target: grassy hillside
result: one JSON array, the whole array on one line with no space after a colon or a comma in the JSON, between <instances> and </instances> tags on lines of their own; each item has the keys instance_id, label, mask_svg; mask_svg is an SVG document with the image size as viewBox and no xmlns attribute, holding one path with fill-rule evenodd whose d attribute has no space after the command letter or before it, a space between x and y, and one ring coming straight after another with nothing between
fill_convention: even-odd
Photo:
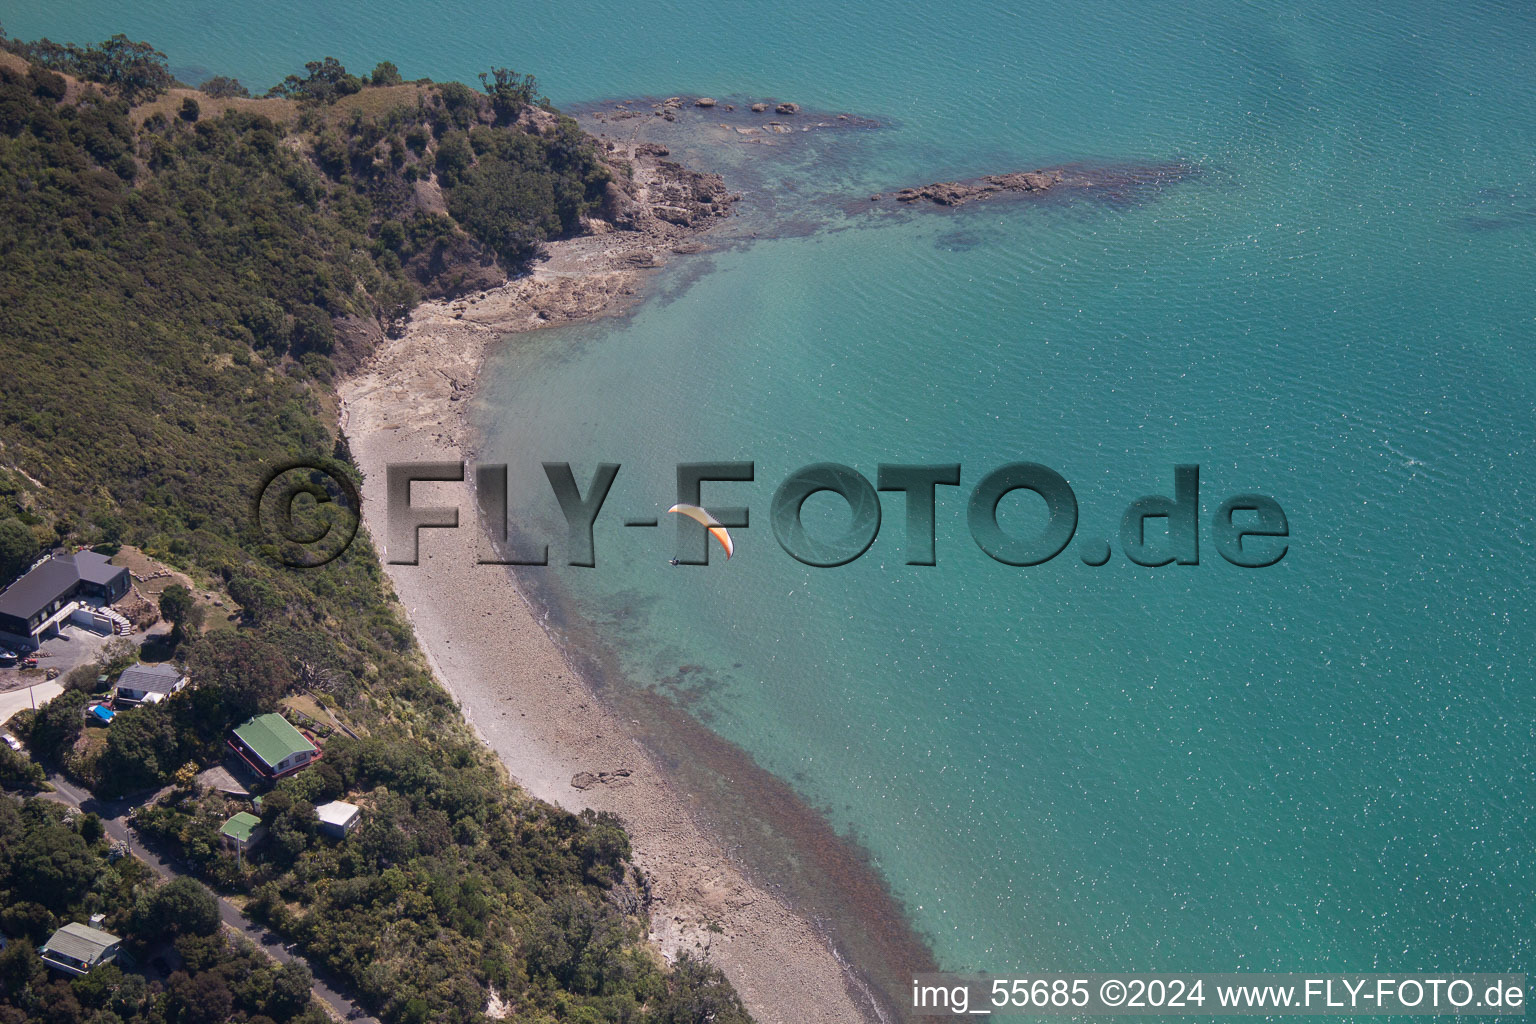
<instances>
[{"instance_id":1,"label":"grassy hillside","mask_svg":"<svg viewBox=\"0 0 1536 1024\"><path fill-rule=\"evenodd\" d=\"M388 64L361 80L334 62L315 62L259 100L225 79L204 94L176 88L154 50L122 41L86 49L5 41L0 68L0 345L6 380L0 415L0 572L13 571L52 544L135 545L183 571L237 612L231 628L182 630L178 654L193 668L197 689L156 706L122 713L104 738L82 734L79 693L67 693L29 723L34 749L105 794L164 784L217 760L227 727L302 690L320 695L361 737L330 736L321 766L281 783L262 808L274 839L264 860L237 866L213 851L208 827L226 809L186 784L144 821L217 882L354 987L369 1007L389 1021L478 1021L493 989L520 1021L746 1021L738 1000L714 969L690 962L668 969L643 941L645 884L627 864L628 842L615 820L568 815L513 788L431 678L370 546L363 538L329 566L301 572L275 565L248 519L248 504L266 468L289 459L327 457L354 475L334 430L332 381L420 297L497 279L536 253L541 240L579 231L622 179L571 121L536 101L533 80L495 70L479 90L458 84L404 83ZM370 822L340 845L315 835L312 805L342 795L366 805ZM2 894L42 926L61 916L19 888ZM10 1005L42 998L27 978Z\"/></svg>"}]
</instances>

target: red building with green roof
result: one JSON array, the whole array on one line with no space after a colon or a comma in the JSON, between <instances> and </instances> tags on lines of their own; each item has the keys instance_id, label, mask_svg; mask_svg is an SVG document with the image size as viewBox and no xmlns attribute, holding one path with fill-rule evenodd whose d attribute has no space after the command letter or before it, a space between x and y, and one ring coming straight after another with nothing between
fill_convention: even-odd
<instances>
[{"instance_id":1,"label":"red building with green roof","mask_svg":"<svg viewBox=\"0 0 1536 1024\"><path fill-rule=\"evenodd\" d=\"M280 778L298 771L307 766L320 755L320 750L314 743L279 714L269 713L253 717L233 730L228 744L236 755L262 777L270 779Z\"/></svg>"}]
</instances>

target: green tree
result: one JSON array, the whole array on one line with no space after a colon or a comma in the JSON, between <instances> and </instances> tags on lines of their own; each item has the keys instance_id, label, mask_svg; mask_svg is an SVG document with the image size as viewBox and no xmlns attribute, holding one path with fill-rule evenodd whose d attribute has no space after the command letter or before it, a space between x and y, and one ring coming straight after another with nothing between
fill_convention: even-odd
<instances>
[{"instance_id":1,"label":"green tree","mask_svg":"<svg viewBox=\"0 0 1536 1024\"><path fill-rule=\"evenodd\" d=\"M116 34L99 46L100 57L94 62L98 70L94 76L87 75L117 88L122 96L130 103L139 103L164 93L174 81L168 69L166 55L145 42L130 41L126 35Z\"/></svg>"},{"instance_id":2,"label":"green tree","mask_svg":"<svg viewBox=\"0 0 1536 1024\"><path fill-rule=\"evenodd\" d=\"M0 954L0 991L17 992L44 979L46 971L31 941L27 937L14 938Z\"/></svg>"},{"instance_id":3,"label":"green tree","mask_svg":"<svg viewBox=\"0 0 1536 1024\"><path fill-rule=\"evenodd\" d=\"M59 923L57 918L48 908L33 900L22 900L0 909L0 926L6 934L13 936L23 935L29 937L36 943L42 943L46 940Z\"/></svg>"},{"instance_id":4,"label":"green tree","mask_svg":"<svg viewBox=\"0 0 1536 1024\"><path fill-rule=\"evenodd\" d=\"M469 87L460 82L449 82L438 85L437 96L440 117L434 120L438 135L452 129L466 129L480 121L482 97Z\"/></svg>"},{"instance_id":5,"label":"green tree","mask_svg":"<svg viewBox=\"0 0 1536 1024\"><path fill-rule=\"evenodd\" d=\"M195 598L188 588L180 584L171 584L161 593L158 603L161 616L173 625L173 637L178 641L184 637L186 627L197 609Z\"/></svg>"},{"instance_id":6,"label":"green tree","mask_svg":"<svg viewBox=\"0 0 1536 1024\"><path fill-rule=\"evenodd\" d=\"M267 580L247 575L236 575L229 582L227 589L232 599L238 603L245 618L252 623L261 623L281 612L283 607L282 595Z\"/></svg>"},{"instance_id":7,"label":"green tree","mask_svg":"<svg viewBox=\"0 0 1536 1024\"><path fill-rule=\"evenodd\" d=\"M330 353L334 346L334 335L331 319L322 309L312 305L304 305L294 310L294 320L291 330L291 347L294 354L298 355L308 352Z\"/></svg>"},{"instance_id":8,"label":"green tree","mask_svg":"<svg viewBox=\"0 0 1536 1024\"><path fill-rule=\"evenodd\" d=\"M113 996L112 1008L118 1015L126 1020L130 1020L143 1009L149 996L148 985L143 976L135 973L124 974Z\"/></svg>"},{"instance_id":9,"label":"green tree","mask_svg":"<svg viewBox=\"0 0 1536 1024\"><path fill-rule=\"evenodd\" d=\"M531 105L538 91L536 78L530 74L520 74L507 67L493 67L489 73L480 73L479 79L491 100L497 123L505 125L516 121L523 109Z\"/></svg>"},{"instance_id":10,"label":"green tree","mask_svg":"<svg viewBox=\"0 0 1536 1024\"><path fill-rule=\"evenodd\" d=\"M89 974L73 979L70 984L75 995L83 1006L90 1009L104 1009L123 982L124 975L116 964L109 963L93 969Z\"/></svg>"},{"instance_id":11,"label":"green tree","mask_svg":"<svg viewBox=\"0 0 1536 1024\"><path fill-rule=\"evenodd\" d=\"M581 857L588 879L606 888L622 880L631 849L628 834L624 831L621 819L611 812L595 812L589 809L583 811L580 817L586 826L573 842L572 849Z\"/></svg>"},{"instance_id":12,"label":"green tree","mask_svg":"<svg viewBox=\"0 0 1536 1024\"><path fill-rule=\"evenodd\" d=\"M107 732L106 741L98 766L102 792L113 796L162 784L187 757L170 710L165 704L153 704L131 709L118 714Z\"/></svg>"},{"instance_id":13,"label":"green tree","mask_svg":"<svg viewBox=\"0 0 1536 1024\"><path fill-rule=\"evenodd\" d=\"M203 82L198 90L211 97L219 99L238 98L249 98L249 91L237 79L225 76L215 76Z\"/></svg>"},{"instance_id":14,"label":"green tree","mask_svg":"<svg viewBox=\"0 0 1536 1024\"><path fill-rule=\"evenodd\" d=\"M135 927L143 938L162 939L183 935L213 936L221 926L217 900L207 888L191 878L179 876L159 887L142 901L135 911Z\"/></svg>"},{"instance_id":15,"label":"green tree","mask_svg":"<svg viewBox=\"0 0 1536 1024\"><path fill-rule=\"evenodd\" d=\"M29 71L29 79L33 85L34 92L40 97L56 101L64 99L67 94L67 83L63 76L50 72L43 68L35 65Z\"/></svg>"},{"instance_id":16,"label":"green tree","mask_svg":"<svg viewBox=\"0 0 1536 1024\"><path fill-rule=\"evenodd\" d=\"M382 61L376 65L370 77L370 83L375 86L393 86L402 84L403 79L396 65L388 61Z\"/></svg>"},{"instance_id":17,"label":"green tree","mask_svg":"<svg viewBox=\"0 0 1536 1024\"><path fill-rule=\"evenodd\" d=\"M31 530L17 518L0 519L0 580L9 581L27 568L37 556L38 546Z\"/></svg>"},{"instance_id":18,"label":"green tree","mask_svg":"<svg viewBox=\"0 0 1536 1024\"><path fill-rule=\"evenodd\" d=\"M298 961L291 961L278 969L274 978L272 992L266 1007L267 1014L277 1020L286 1020L302 1011L309 1005L313 983L313 978L308 968Z\"/></svg>"},{"instance_id":19,"label":"green tree","mask_svg":"<svg viewBox=\"0 0 1536 1024\"><path fill-rule=\"evenodd\" d=\"M326 103L361 90L363 84L361 80L347 72L346 68L332 56L319 61L305 63L306 77L291 75L269 91L269 95L316 103Z\"/></svg>"},{"instance_id":20,"label":"green tree","mask_svg":"<svg viewBox=\"0 0 1536 1024\"><path fill-rule=\"evenodd\" d=\"M112 87L129 103L141 103L164 93L175 82L168 69L166 55L147 43L130 41L126 35L118 34L96 46L83 48L72 44L58 44L46 39L31 43L13 43L11 48L29 59L49 68Z\"/></svg>"},{"instance_id":21,"label":"green tree","mask_svg":"<svg viewBox=\"0 0 1536 1024\"><path fill-rule=\"evenodd\" d=\"M189 673L198 682L193 692L193 707L204 735L217 734L257 713L272 709L276 703L295 683L291 660L275 645L251 637L223 631L214 631L200 637L189 649L187 660Z\"/></svg>"},{"instance_id":22,"label":"green tree","mask_svg":"<svg viewBox=\"0 0 1536 1024\"><path fill-rule=\"evenodd\" d=\"M180 768L176 770L173 777L176 784L179 788L191 790L199 772L199 767L196 761L188 761Z\"/></svg>"},{"instance_id":23,"label":"green tree","mask_svg":"<svg viewBox=\"0 0 1536 1024\"><path fill-rule=\"evenodd\" d=\"M78 819L78 831L82 838L89 844L94 844L103 839L106 833L104 824L98 814L88 813Z\"/></svg>"},{"instance_id":24,"label":"green tree","mask_svg":"<svg viewBox=\"0 0 1536 1024\"><path fill-rule=\"evenodd\" d=\"M653 1024L750 1024L750 1018L737 995L717 968L685 952L680 956L671 973L665 998L660 1001L650 1018Z\"/></svg>"},{"instance_id":25,"label":"green tree","mask_svg":"<svg viewBox=\"0 0 1536 1024\"><path fill-rule=\"evenodd\" d=\"M167 989L169 1007L177 1015L173 1018L188 1024L223 1024L230 1019L234 1006L233 994L223 977L213 971L204 971L191 976L183 972L177 972L170 977Z\"/></svg>"},{"instance_id":26,"label":"green tree","mask_svg":"<svg viewBox=\"0 0 1536 1024\"><path fill-rule=\"evenodd\" d=\"M30 731L30 746L34 753L47 760L60 764L84 729L84 712L91 699L90 694L75 690L65 690L38 710Z\"/></svg>"},{"instance_id":27,"label":"green tree","mask_svg":"<svg viewBox=\"0 0 1536 1024\"><path fill-rule=\"evenodd\" d=\"M23 810L23 820L31 818L31 825L11 849L13 859L9 877L12 889L26 894L55 913L62 913L84 896L96 878L100 868L99 860L84 839L72 829L51 818L51 808L34 806L41 802L33 799Z\"/></svg>"},{"instance_id":28,"label":"green tree","mask_svg":"<svg viewBox=\"0 0 1536 1024\"><path fill-rule=\"evenodd\" d=\"M11 750L8 746L0 745L0 786L10 789L23 789L34 790L42 787L47 779L42 767L22 753Z\"/></svg>"}]
</instances>

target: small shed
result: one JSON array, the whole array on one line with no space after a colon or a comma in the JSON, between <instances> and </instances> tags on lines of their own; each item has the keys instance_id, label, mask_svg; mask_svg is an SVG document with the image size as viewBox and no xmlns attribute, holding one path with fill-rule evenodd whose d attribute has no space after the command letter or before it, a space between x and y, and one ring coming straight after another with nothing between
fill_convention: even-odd
<instances>
[{"instance_id":1,"label":"small shed","mask_svg":"<svg viewBox=\"0 0 1536 1024\"><path fill-rule=\"evenodd\" d=\"M344 838L356 825L360 820L360 808L355 805L337 800L315 807L321 831L336 838Z\"/></svg>"},{"instance_id":2,"label":"small shed","mask_svg":"<svg viewBox=\"0 0 1536 1024\"><path fill-rule=\"evenodd\" d=\"M256 815L242 811L231 817L221 828L222 841L226 848L234 850L238 856L260 843L265 836L266 830L261 821Z\"/></svg>"}]
</instances>

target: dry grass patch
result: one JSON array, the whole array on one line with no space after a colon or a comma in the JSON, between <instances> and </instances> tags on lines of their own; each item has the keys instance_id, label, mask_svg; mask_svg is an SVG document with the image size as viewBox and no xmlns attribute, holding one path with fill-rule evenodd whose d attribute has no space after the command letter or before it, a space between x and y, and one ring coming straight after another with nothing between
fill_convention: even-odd
<instances>
[{"instance_id":1,"label":"dry grass patch","mask_svg":"<svg viewBox=\"0 0 1536 1024\"><path fill-rule=\"evenodd\" d=\"M379 118L398 107L415 108L427 92L428 87L411 83L394 86L369 86L357 93L338 99L326 109L327 123L334 127L341 127L350 123L355 114L361 114L365 118Z\"/></svg>"},{"instance_id":2,"label":"dry grass patch","mask_svg":"<svg viewBox=\"0 0 1536 1024\"><path fill-rule=\"evenodd\" d=\"M236 110L259 114L277 123L285 123L297 116L298 106L294 101L278 98L215 98L194 89L174 88L153 101L134 107L130 113L131 120L137 126L156 113L172 120L178 118L184 99L191 98L198 103L200 111L199 120L221 117L227 111Z\"/></svg>"}]
</instances>

